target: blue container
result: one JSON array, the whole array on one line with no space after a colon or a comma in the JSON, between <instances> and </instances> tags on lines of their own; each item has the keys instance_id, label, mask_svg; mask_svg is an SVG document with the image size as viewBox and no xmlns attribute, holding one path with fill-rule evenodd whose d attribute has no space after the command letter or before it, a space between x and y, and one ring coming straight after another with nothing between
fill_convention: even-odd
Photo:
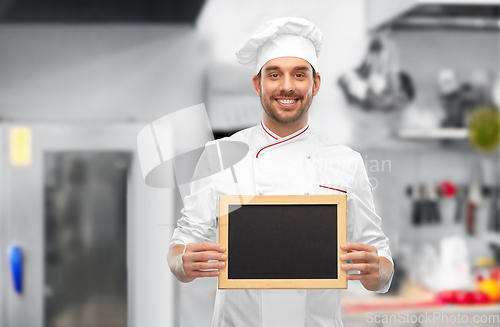
<instances>
[{"instance_id":1,"label":"blue container","mask_svg":"<svg viewBox=\"0 0 500 327\"><path fill-rule=\"evenodd\" d=\"M23 287L23 255L22 250L18 245L14 245L9 248L8 253L9 260L11 269L12 279L14 289L18 294L22 293Z\"/></svg>"}]
</instances>

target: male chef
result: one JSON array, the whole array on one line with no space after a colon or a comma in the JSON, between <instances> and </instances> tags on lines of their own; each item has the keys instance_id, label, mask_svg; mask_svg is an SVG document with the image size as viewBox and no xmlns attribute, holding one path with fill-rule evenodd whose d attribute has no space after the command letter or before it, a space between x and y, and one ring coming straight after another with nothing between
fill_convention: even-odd
<instances>
[{"instance_id":1,"label":"male chef","mask_svg":"<svg viewBox=\"0 0 500 327\"><path fill-rule=\"evenodd\" d=\"M234 134L228 140L245 142L249 147L249 152L245 158L233 167L235 176L228 170L191 182L191 193L185 199L181 217L174 232L168 257L170 269L180 282L190 282L196 278L218 276L226 261L225 248L217 243L218 213L218 195L230 194L290 195L295 194L347 194L347 243L340 246L348 252L341 256L343 270L356 270L360 274L347 274L347 280L359 280L366 289L383 293L389 288L393 273L393 265L387 238L380 229L381 219L375 212L371 189L361 155L346 146L340 145L317 133L308 122L309 110L314 96L319 92L321 80L317 61L323 38L321 31L307 19L286 17L267 22L245 41L236 54L238 62L256 71L252 81L263 108L263 118L260 124ZM262 290L261 289L217 290L213 320L212 325L218 327L241 326L250 327L287 326L342 326L339 290L323 289ZM207 169L219 163L202 156L197 169Z\"/></svg>"}]
</instances>

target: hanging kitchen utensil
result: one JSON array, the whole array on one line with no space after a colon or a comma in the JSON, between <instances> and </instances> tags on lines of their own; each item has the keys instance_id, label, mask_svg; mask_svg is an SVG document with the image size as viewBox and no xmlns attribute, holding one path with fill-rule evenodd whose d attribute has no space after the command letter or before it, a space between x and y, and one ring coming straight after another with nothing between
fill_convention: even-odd
<instances>
[{"instance_id":1,"label":"hanging kitchen utensil","mask_svg":"<svg viewBox=\"0 0 500 327\"><path fill-rule=\"evenodd\" d=\"M500 232L500 210L499 205L500 199L500 195L498 191L498 186L491 188L493 189L492 191L491 206L489 214L488 223L488 230L494 232Z\"/></svg>"},{"instance_id":2,"label":"hanging kitchen utensil","mask_svg":"<svg viewBox=\"0 0 500 327\"><path fill-rule=\"evenodd\" d=\"M432 223L440 223L441 221L441 214L439 208L439 199L437 190L436 186L432 183L429 182L427 185L428 191L430 216L429 216L431 224Z\"/></svg>"},{"instance_id":3,"label":"hanging kitchen utensil","mask_svg":"<svg viewBox=\"0 0 500 327\"><path fill-rule=\"evenodd\" d=\"M424 224L428 224L432 222L433 220L433 212L430 194L429 193L429 189L427 184L423 185L422 186L422 196L420 214L421 212L421 223Z\"/></svg>"},{"instance_id":4,"label":"hanging kitchen utensil","mask_svg":"<svg viewBox=\"0 0 500 327\"><path fill-rule=\"evenodd\" d=\"M489 245L490 249L494 252L495 263L496 261L497 265L500 265L500 245L494 243L490 243Z\"/></svg>"},{"instance_id":5,"label":"hanging kitchen utensil","mask_svg":"<svg viewBox=\"0 0 500 327\"><path fill-rule=\"evenodd\" d=\"M468 203L467 207L466 224L466 230L469 235L474 235L476 232L476 212L478 207L482 202L482 191L481 180L482 176L480 163L476 162L472 170L470 186L469 185Z\"/></svg>"},{"instance_id":6,"label":"hanging kitchen utensil","mask_svg":"<svg viewBox=\"0 0 500 327\"><path fill-rule=\"evenodd\" d=\"M464 212L464 208L466 204L466 192L462 186L457 186L456 197L455 222L459 222L463 221Z\"/></svg>"},{"instance_id":7,"label":"hanging kitchen utensil","mask_svg":"<svg viewBox=\"0 0 500 327\"><path fill-rule=\"evenodd\" d=\"M384 111L402 108L413 99L415 91L414 85L409 74L400 70L398 52L395 44L388 37L380 36L381 48L379 52L375 53L373 69L368 79L369 89L366 109L370 109Z\"/></svg>"},{"instance_id":8,"label":"hanging kitchen utensil","mask_svg":"<svg viewBox=\"0 0 500 327\"><path fill-rule=\"evenodd\" d=\"M439 207L439 211L441 215L442 223L450 224L453 222L454 218L455 199L457 191L456 185L450 180L444 180L440 182L438 187L440 196Z\"/></svg>"},{"instance_id":9,"label":"hanging kitchen utensil","mask_svg":"<svg viewBox=\"0 0 500 327\"><path fill-rule=\"evenodd\" d=\"M499 154L496 153L494 163L494 173L496 182L496 186L492 186L492 190L491 205L488 220L488 230L495 232L500 232L500 165Z\"/></svg>"},{"instance_id":10,"label":"hanging kitchen utensil","mask_svg":"<svg viewBox=\"0 0 500 327\"><path fill-rule=\"evenodd\" d=\"M465 120L464 111L463 111L461 94L461 85L458 79L458 77L454 70L448 69L444 69L438 72L438 86L441 104L445 112L444 120L440 123L442 127L463 127Z\"/></svg>"},{"instance_id":11,"label":"hanging kitchen utensil","mask_svg":"<svg viewBox=\"0 0 500 327\"><path fill-rule=\"evenodd\" d=\"M346 97L350 103L367 110L389 110L403 107L407 103L413 99L415 94L415 89L411 78L407 73L400 71L396 47L386 36L376 35L371 41L366 55L361 66L354 70L344 74L339 78L338 82Z\"/></svg>"},{"instance_id":12,"label":"hanging kitchen utensil","mask_svg":"<svg viewBox=\"0 0 500 327\"><path fill-rule=\"evenodd\" d=\"M339 85L350 103L362 106L366 103L369 86L367 81L372 71L376 54L381 50L381 44L379 39L373 39L370 44L368 51L363 60L362 64L357 68L342 75L338 81Z\"/></svg>"},{"instance_id":13,"label":"hanging kitchen utensil","mask_svg":"<svg viewBox=\"0 0 500 327\"><path fill-rule=\"evenodd\" d=\"M388 58L389 60L389 53L387 47L387 43L384 43L381 39L377 38L372 42L373 47L370 47L370 51L372 52L373 62L371 71L367 78L369 89L372 93L374 95L379 97L383 96L390 86L390 76L388 75L389 65Z\"/></svg>"},{"instance_id":14,"label":"hanging kitchen utensil","mask_svg":"<svg viewBox=\"0 0 500 327\"><path fill-rule=\"evenodd\" d=\"M418 184L414 184L411 188L412 210L412 214L411 216L413 225L417 226L421 225L422 221L421 220L422 216L421 215L421 192L420 187Z\"/></svg>"}]
</instances>

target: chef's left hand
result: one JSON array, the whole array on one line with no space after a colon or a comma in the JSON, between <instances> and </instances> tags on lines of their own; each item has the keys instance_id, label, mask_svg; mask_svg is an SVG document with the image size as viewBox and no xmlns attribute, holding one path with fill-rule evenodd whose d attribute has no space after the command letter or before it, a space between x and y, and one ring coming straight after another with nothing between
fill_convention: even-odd
<instances>
[{"instance_id":1,"label":"chef's left hand","mask_svg":"<svg viewBox=\"0 0 500 327\"><path fill-rule=\"evenodd\" d=\"M378 252L376 247L360 243L345 243L341 245L342 249L347 251L347 253L340 256L341 261L346 262L342 264L342 270L356 270L360 271L360 274L347 274L347 280L359 280L366 289L374 291L379 290L389 279L392 274L392 264L388 259L378 256ZM348 259L352 261L352 265L347 263Z\"/></svg>"}]
</instances>

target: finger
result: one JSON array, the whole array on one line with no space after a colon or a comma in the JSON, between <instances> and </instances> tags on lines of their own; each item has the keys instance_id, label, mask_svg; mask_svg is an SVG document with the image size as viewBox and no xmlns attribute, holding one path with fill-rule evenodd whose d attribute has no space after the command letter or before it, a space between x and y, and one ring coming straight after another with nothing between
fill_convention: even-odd
<instances>
[{"instance_id":1,"label":"finger","mask_svg":"<svg viewBox=\"0 0 500 327\"><path fill-rule=\"evenodd\" d=\"M217 269L221 269L225 267L225 262L196 262L191 265L191 268L194 270L200 270Z\"/></svg>"},{"instance_id":2,"label":"finger","mask_svg":"<svg viewBox=\"0 0 500 327\"><path fill-rule=\"evenodd\" d=\"M366 244L360 243L344 243L341 245L341 249L348 251L354 251L352 250L361 251L372 252L377 249L376 248L372 246Z\"/></svg>"},{"instance_id":3,"label":"finger","mask_svg":"<svg viewBox=\"0 0 500 327\"><path fill-rule=\"evenodd\" d=\"M356 252L352 252L345 254L341 255L341 260L343 261L352 260L354 264L355 263L366 262L376 262L377 258L375 254L370 252L362 251L358 251Z\"/></svg>"},{"instance_id":4,"label":"finger","mask_svg":"<svg viewBox=\"0 0 500 327\"><path fill-rule=\"evenodd\" d=\"M346 274L347 280L362 280L369 279L368 274Z\"/></svg>"},{"instance_id":5,"label":"finger","mask_svg":"<svg viewBox=\"0 0 500 327\"><path fill-rule=\"evenodd\" d=\"M225 252L226 249L223 245L215 243L203 242L205 243L192 243L188 244L189 250L195 252L206 251L210 251Z\"/></svg>"},{"instance_id":6,"label":"finger","mask_svg":"<svg viewBox=\"0 0 500 327\"><path fill-rule=\"evenodd\" d=\"M218 270L215 270L211 271L194 271L189 275L188 276L189 278L208 277L214 277L219 276L219 272Z\"/></svg>"},{"instance_id":7,"label":"finger","mask_svg":"<svg viewBox=\"0 0 500 327\"><path fill-rule=\"evenodd\" d=\"M358 263L365 263L368 261L364 260L351 260L352 261L347 263L355 263L355 264ZM350 260L348 257L346 260L341 259L342 261L346 261L347 262L347 260Z\"/></svg>"},{"instance_id":8,"label":"finger","mask_svg":"<svg viewBox=\"0 0 500 327\"><path fill-rule=\"evenodd\" d=\"M187 255L185 260L183 256L183 261L192 262L206 262L210 260L224 261L227 260L227 255L216 252L193 252Z\"/></svg>"},{"instance_id":9,"label":"finger","mask_svg":"<svg viewBox=\"0 0 500 327\"><path fill-rule=\"evenodd\" d=\"M371 272L376 270L376 268L374 265L363 263L359 264L343 264L342 266L342 270L357 270L361 272L361 273L365 272Z\"/></svg>"},{"instance_id":10,"label":"finger","mask_svg":"<svg viewBox=\"0 0 500 327\"><path fill-rule=\"evenodd\" d=\"M366 263L366 261L364 260L352 260L351 264L352 263L356 264L359 263Z\"/></svg>"},{"instance_id":11,"label":"finger","mask_svg":"<svg viewBox=\"0 0 500 327\"><path fill-rule=\"evenodd\" d=\"M352 280L369 281L371 282L376 281L380 281L380 275L375 273L369 273L365 274L347 274L347 280Z\"/></svg>"}]
</instances>

